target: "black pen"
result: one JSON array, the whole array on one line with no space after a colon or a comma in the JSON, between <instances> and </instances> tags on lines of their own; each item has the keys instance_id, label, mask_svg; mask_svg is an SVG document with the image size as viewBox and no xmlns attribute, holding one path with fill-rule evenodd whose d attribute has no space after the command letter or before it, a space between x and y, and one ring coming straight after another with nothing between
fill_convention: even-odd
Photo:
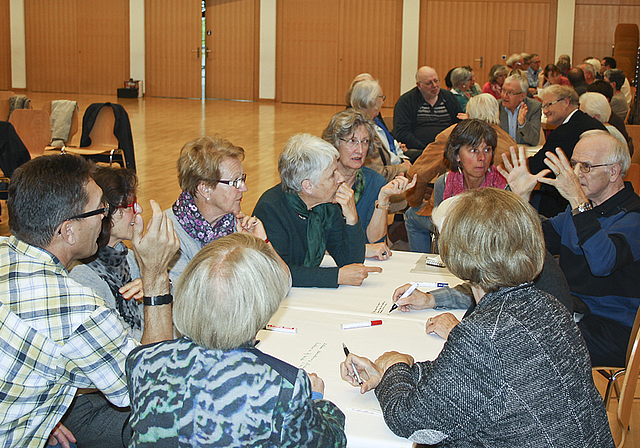
<instances>
[{"instance_id":1,"label":"black pen","mask_svg":"<svg viewBox=\"0 0 640 448\"><path fill-rule=\"evenodd\" d=\"M361 386L363 383L362 379L360 377L356 368L355 364L352 362L351 364L353 368L354 374L354 375ZM342 344L345 355L346 356L348 356L350 352L346 345L343 342Z\"/></svg>"}]
</instances>

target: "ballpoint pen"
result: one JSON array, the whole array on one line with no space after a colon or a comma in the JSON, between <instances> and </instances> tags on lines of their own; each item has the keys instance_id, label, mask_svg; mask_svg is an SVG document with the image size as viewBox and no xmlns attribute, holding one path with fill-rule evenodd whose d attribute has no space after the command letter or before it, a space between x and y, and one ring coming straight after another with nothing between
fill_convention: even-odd
<instances>
[{"instance_id":1,"label":"ballpoint pen","mask_svg":"<svg viewBox=\"0 0 640 448\"><path fill-rule=\"evenodd\" d=\"M410 287L397 299L399 300L407 297L413 293L417 287L433 288L437 288L448 287L448 283L440 282L410 282ZM388 313L390 313L398 308L397 300L392 306Z\"/></svg>"},{"instance_id":2,"label":"ballpoint pen","mask_svg":"<svg viewBox=\"0 0 640 448\"><path fill-rule=\"evenodd\" d=\"M363 382L357 371L355 364L352 362L351 364L354 372L354 376L355 376L359 384L361 385L364 383ZM343 342L342 344L345 355L346 356L348 356L350 352L349 351L347 347Z\"/></svg>"}]
</instances>

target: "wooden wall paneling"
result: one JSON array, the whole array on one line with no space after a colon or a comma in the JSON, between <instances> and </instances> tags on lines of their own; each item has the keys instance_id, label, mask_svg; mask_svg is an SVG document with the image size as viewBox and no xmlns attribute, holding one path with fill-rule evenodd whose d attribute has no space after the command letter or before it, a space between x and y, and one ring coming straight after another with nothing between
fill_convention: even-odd
<instances>
[{"instance_id":1,"label":"wooden wall paneling","mask_svg":"<svg viewBox=\"0 0 640 448\"><path fill-rule=\"evenodd\" d=\"M0 90L10 90L12 86L11 73L11 47L10 24L10 0L0 0Z\"/></svg>"},{"instance_id":2,"label":"wooden wall paneling","mask_svg":"<svg viewBox=\"0 0 640 448\"><path fill-rule=\"evenodd\" d=\"M284 102L314 104L334 104L338 95L344 88L341 84L338 88L337 76L338 70L338 39L339 29L336 25L339 11L339 3L331 0L278 0L277 5L278 14L277 27L276 100Z\"/></svg>"},{"instance_id":3,"label":"wooden wall paneling","mask_svg":"<svg viewBox=\"0 0 640 448\"><path fill-rule=\"evenodd\" d=\"M43 2L39 0L24 0L25 16L26 81L28 90L40 92L78 93L78 57L77 34L77 17L76 0L62 0L51 2Z\"/></svg>"},{"instance_id":4,"label":"wooden wall paneling","mask_svg":"<svg viewBox=\"0 0 640 448\"><path fill-rule=\"evenodd\" d=\"M201 60L198 56L198 52L201 47L202 17L201 5L200 1L168 0L145 0L145 7L146 95L153 96L189 98L201 98Z\"/></svg>"},{"instance_id":5,"label":"wooden wall paneling","mask_svg":"<svg viewBox=\"0 0 640 448\"><path fill-rule=\"evenodd\" d=\"M130 72L129 37L129 0L109 0L108 2L79 0L77 4L77 30L79 79L78 80L78 92L96 94L114 94L117 88L122 88L125 80L129 79Z\"/></svg>"},{"instance_id":6,"label":"wooden wall paneling","mask_svg":"<svg viewBox=\"0 0 640 448\"><path fill-rule=\"evenodd\" d=\"M441 80L441 86L445 87L444 79L447 73L451 68L464 65L471 65L474 69L476 82L482 85L486 81L488 72L491 66L484 52L486 37L485 25L487 20L487 2L443 1L433 1L421 0L420 17L420 33L418 66L428 65L435 68ZM483 56L483 65L478 61Z\"/></svg>"},{"instance_id":7,"label":"wooden wall paneling","mask_svg":"<svg viewBox=\"0 0 640 448\"><path fill-rule=\"evenodd\" d=\"M587 56L594 56L600 59L605 56L611 56L615 30L620 18L620 7L617 5L604 5L576 4L575 12L574 35L574 46L572 58L572 62L577 61L581 61Z\"/></svg>"},{"instance_id":8,"label":"wooden wall paneling","mask_svg":"<svg viewBox=\"0 0 640 448\"><path fill-rule=\"evenodd\" d=\"M485 46L487 74L489 69L496 64L506 64L501 58L504 54L508 58L511 54L525 52L539 54L544 65L554 57L553 53L549 54L550 17L551 3L523 2L500 3L492 2L487 3L487 16L485 36ZM505 22L505 16L514 19ZM517 36L513 42L510 41L512 36Z\"/></svg>"},{"instance_id":9,"label":"wooden wall paneling","mask_svg":"<svg viewBox=\"0 0 640 448\"><path fill-rule=\"evenodd\" d=\"M257 75L259 71L259 2L255 0L206 0L206 46L209 51L206 61L206 98L238 99L243 100L256 100L258 96L259 79Z\"/></svg>"},{"instance_id":10,"label":"wooden wall paneling","mask_svg":"<svg viewBox=\"0 0 640 448\"><path fill-rule=\"evenodd\" d=\"M384 93L387 97L385 105L389 107L393 106L400 94L400 78L402 34L402 0L341 0L338 18L340 28L339 37L338 90L335 104L344 104L344 96L354 77L360 73L367 72L380 81Z\"/></svg>"}]
</instances>

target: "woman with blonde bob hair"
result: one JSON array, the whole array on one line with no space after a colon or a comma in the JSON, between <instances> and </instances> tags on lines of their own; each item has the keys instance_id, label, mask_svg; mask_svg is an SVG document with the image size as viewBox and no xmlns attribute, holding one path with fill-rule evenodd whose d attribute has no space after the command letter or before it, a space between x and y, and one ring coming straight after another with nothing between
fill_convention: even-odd
<instances>
[{"instance_id":1,"label":"woman with blonde bob hair","mask_svg":"<svg viewBox=\"0 0 640 448\"><path fill-rule=\"evenodd\" d=\"M322 399L324 384L320 378L263 353L254 347L255 334L265 326L291 288L291 280L287 267L269 245L257 237L244 233L238 233L218 239L206 246L191 260L177 284L173 309L174 322L182 337L178 339L140 347L131 353L127 361L128 384L132 403L131 425L133 430L132 447L169 447L185 440L199 446L286 446L341 447L346 445L343 413L332 403Z\"/></svg>"},{"instance_id":2,"label":"woman with blonde bob hair","mask_svg":"<svg viewBox=\"0 0 640 448\"><path fill-rule=\"evenodd\" d=\"M180 240L180 249L170 264L170 276L173 282L177 280L187 264L200 249L215 239L238 231L249 232L265 240L266 234L261 222L254 217L244 215L241 211L241 202L244 194L248 189L246 185L246 175L243 170L244 149L233 144L218 133L213 136L203 136L186 143L181 150L177 164L178 178L182 191L175 203L165 213L174 223L174 227Z\"/></svg>"},{"instance_id":3,"label":"woman with blonde bob hair","mask_svg":"<svg viewBox=\"0 0 640 448\"><path fill-rule=\"evenodd\" d=\"M537 289L532 282L542 269L545 251L541 225L537 213L528 203L514 193L494 188L484 188L461 193L446 213L440 237L441 258L454 275L470 282L477 305L474 311L453 328L441 353L434 361L417 362L409 355L396 352L383 353L375 362L351 353L340 366L342 378L365 393L374 388L387 425L394 433L417 443L444 446L524 446L541 448L551 446L614 447L604 404L593 382L589 354L576 323L563 305L552 296ZM361 386L354 378L355 367L364 382Z\"/></svg>"}]
</instances>

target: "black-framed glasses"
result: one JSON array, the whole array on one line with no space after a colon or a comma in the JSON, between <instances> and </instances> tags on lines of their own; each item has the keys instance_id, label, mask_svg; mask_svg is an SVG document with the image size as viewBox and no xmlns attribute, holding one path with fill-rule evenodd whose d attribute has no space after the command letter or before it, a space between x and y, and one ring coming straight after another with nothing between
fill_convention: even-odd
<instances>
[{"instance_id":1,"label":"black-framed glasses","mask_svg":"<svg viewBox=\"0 0 640 448\"><path fill-rule=\"evenodd\" d=\"M241 176L235 179L231 180L218 180L217 182L232 186L236 188L236 189L240 189L243 184L245 184L246 178L246 173L243 173Z\"/></svg>"},{"instance_id":2,"label":"black-framed glasses","mask_svg":"<svg viewBox=\"0 0 640 448\"><path fill-rule=\"evenodd\" d=\"M521 91L519 92L515 92L508 90L503 89L502 92L505 96L514 96L519 95L523 93L525 93Z\"/></svg>"},{"instance_id":3,"label":"black-framed glasses","mask_svg":"<svg viewBox=\"0 0 640 448\"><path fill-rule=\"evenodd\" d=\"M605 166L610 166L615 164L613 163L601 164L597 164L593 165L587 162L582 162L576 161L572 159L570 162L572 168L573 168L579 163L581 164L580 169L581 172L585 174L589 173L591 170L593 168Z\"/></svg>"},{"instance_id":4,"label":"black-framed glasses","mask_svg":"<svg viewBox=\"0 0 640 448\"><path fill-rule=\"evenodd\" d=\"M101 214L106 214L109 210L109 208L110 207L106 206L90 211L64 219L66 221L84 219L90 217Z\"/></svg>"},{"instance_id":5,"label":"black-framed glasses","mask_svg":"<svg viewBox=\"0 0 640 448\"><path fill-rule=\"evenodd\" d=\"M370 144L370 140L367 139L359 140L355 138L346 139L342 138L338 138L342 141L344 141L349 148L354 148L359 144L364 148L368 148Z\"/></svg>"},{"instance_id":6,"label":"black-framed glasses","mask_svg":"<svg viewBox=\"0 0 640 448\"><path fill-rule=\"evenodd\" d=\"M382 98L383 102L385 101L387 97L385 96L387 95L379 95L378 98Z\"/></svg>"},{"instance_id":7,"label":"black-framed glasses","mask_svg":"<svg viewBox=\"0 0 640 448\"><path fill-rule=\"evenodd\" d=\"M542 109L547 109L551 106L559 102L564 100L566 98L560 98L555 101L547 103L542 105Z\"/></svg>"}]
</instances>

